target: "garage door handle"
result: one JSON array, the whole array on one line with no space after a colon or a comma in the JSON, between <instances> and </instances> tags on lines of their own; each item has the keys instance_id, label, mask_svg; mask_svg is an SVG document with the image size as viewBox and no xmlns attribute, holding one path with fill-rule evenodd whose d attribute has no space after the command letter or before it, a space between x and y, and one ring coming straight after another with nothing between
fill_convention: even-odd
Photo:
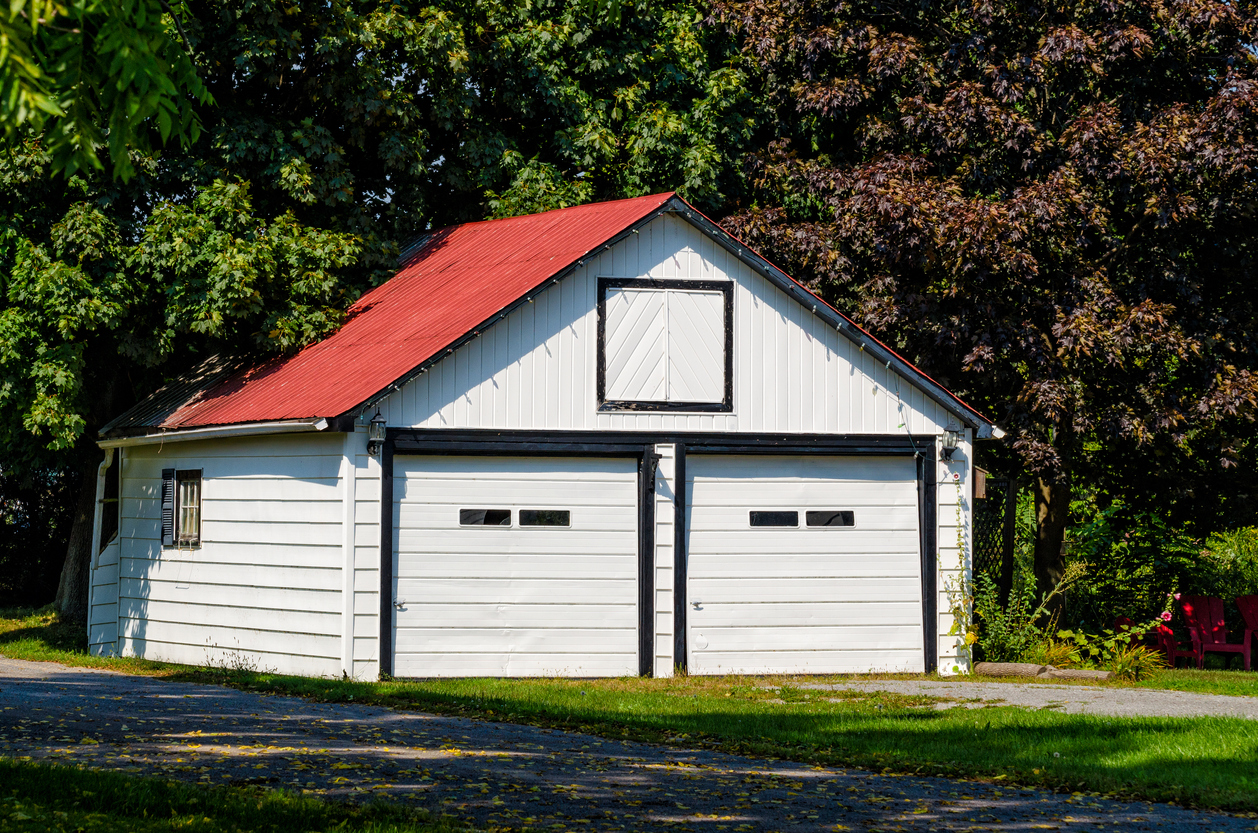
<instances>
[{"instance_id":1,"label":"garage door handle","mask_svg":"<svg viewBox=\"0 0 1258 833\"><path fill-rule=\"evenodd\" d=\"M698 610L703 603L701 600L695 600L691 602L694 609Z\"/></svg>"},{"instance_id":2,"label":"garage door handle","mask_svg":"<svg viewBox=\"0 0 1258 833\"><path fill-rule=\"evenodd\" d=\"M403 610L406 604L406 600L403 599L394 601L394 607L398 610Z\"/></svg>"}]
</instances>

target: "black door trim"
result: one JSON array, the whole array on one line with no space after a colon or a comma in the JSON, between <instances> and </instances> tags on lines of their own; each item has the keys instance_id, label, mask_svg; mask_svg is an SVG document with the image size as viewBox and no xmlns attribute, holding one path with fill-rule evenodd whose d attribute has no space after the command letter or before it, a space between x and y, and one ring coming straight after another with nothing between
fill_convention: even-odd
<instances>
[{"instance_id":1,"label":"black door trim","mask_svg":"<svg viewBox=\"0 0 1258 833\"><path fill-rule=\"evenodd\" d=\"M935 445L932 441L929 445L929 454L917 456L919 509L919 529L920 539L924 653L924 669L926 673L936 671L938 663L938 611L937 576L938 572L936 487L937 471Z\"/></svg>"},{"instance_id":2,"label":"black door trim","mask_svg":"<svg viewBox=\"0 0 1258 833\"><path fill-rule=\"evenodd\" d=\"M652 444L642 446L639 464L639 579L638 583L639 597L639 676L652 676L654 663L655 605L655 523L656 475L660 458Z\"/></svg>"},{"instance_id":3,"label":"black door trim","mask_svg":"<svg viewBox=\"0 0 1258 833\"><path fill-rule=\"evenodd\" d=\"M936 438L928 435L798 434L597 431L552 431L477 429L431 429L389 428L386 433L397 454L510 455L605 456L638 457L644 444L685 444L692 453L785 454L812 453L839 455L909 455L931 453Z\"/></svg>"},{"instance_id":4,"label":"black door trim","mask_svg":"<svg viewBox=\"0 0 1258 833\"><path fill-rule=\"evenodd\" d=\"M686 444L678 441L675 445L674 524L674 576L673 583L674 605L674 639L673 654L675 670L683 673L688 671L687 644L688 561L688 489L686 467Z\"/></svg>"}]
</instances>

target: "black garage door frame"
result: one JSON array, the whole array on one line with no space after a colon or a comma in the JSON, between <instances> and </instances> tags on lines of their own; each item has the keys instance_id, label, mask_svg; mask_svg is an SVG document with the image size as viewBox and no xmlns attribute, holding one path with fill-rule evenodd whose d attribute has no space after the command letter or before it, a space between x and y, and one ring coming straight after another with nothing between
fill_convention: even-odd
<instances>
[{"instance_id":1,"label":"black garage door frame","mask_svg":"<svg viewBox=\"0 0 1258 833\"><path fill-rule=\"evenodd\" d=\"M704 454L866 456L914 456L917 473L925 670L931 672L937 667L936 444L934 435L853 435L632 432L455 430L388 428L381 451L380 580L380 674L386 678L393 674L394 634L393 609L393 487L395 455L512 456L531 457L618 457L638 460L638 521L639 675L650 676L654 651L654 516L658 444L673 444L676 449L676 507L674 551L674 661L679 670L686 670L687 523L686 451Z\"/></svg>"}]
</instances>

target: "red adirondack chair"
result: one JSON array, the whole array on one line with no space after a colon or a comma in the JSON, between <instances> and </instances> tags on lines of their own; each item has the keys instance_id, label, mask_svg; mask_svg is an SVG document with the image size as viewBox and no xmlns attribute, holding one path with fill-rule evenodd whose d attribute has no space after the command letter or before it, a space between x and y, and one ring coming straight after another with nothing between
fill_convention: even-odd
<instances>
[{"instance_id":1,"label":"red adirondack chair","mask_svg":"<svg viewBox=\"0 0 1258 833\"><path fill-rule=\"evenodd\" d=\"M1246 644L1250 643L1252 638L1258 636L1258 595L1238 596L1235 600L1245 622L1246 631L1245 636Z\"/></svg>"},{"instance_id":2,"label":"red adirondack chair","mask_svg":"<svg viewBox=\"0 0 1258 833\"><path fill-rule=\"evenodd\" d=\"M1198 668L1204 668L1205 653L1237 653L1242 656L1245 671L1251 670L1251 653L1252 631L1247 630L1243 643L1229 643L1224 618L1224 603L1222 599L1210 597L1185 596L1180 599L1180 608L1188 624L1192 645L1192 653L1196 657Z\"/></svg>"},{"instance_id":3,"label":"red adirondack chair","mask_svg":"<svg viewBox=\"0 0 1258 833\"><path fill-rule=\"evenodd\" d=\"M1191 647L1179 643L1172 628L1164 624L1159 624L1150 632L1158 649L1165 654L1168 665L1173 669L1176 665L1177 659L1181 657L1190 658L1195 656Z\"/></svg>"}]
</instances>

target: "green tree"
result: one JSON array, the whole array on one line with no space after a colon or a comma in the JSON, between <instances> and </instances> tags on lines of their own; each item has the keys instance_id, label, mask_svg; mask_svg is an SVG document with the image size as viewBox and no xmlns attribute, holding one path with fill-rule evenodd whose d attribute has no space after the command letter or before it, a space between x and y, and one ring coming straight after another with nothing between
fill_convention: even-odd
<instances>
[{"instance_id":1,"label":"green tree","mask_svg":"<svg viewBox=\"0 0 1258 833\"><path fill-rule=\"evenodd\" d=\"M198 139L200 125L193 104L210 100L192 65L186 40L179 31L179 13L164 0L79 0L69 4L56 0L14 0L0 15L0 122L7 145L16 146L32 133L42 136L53 169L66 175L85 170L105 168L99 152L107 146L111 172L125 181L134 174L130 153L176 139L185 145Z\"/></svg>"},{"instance_id":2,"label":"green tree","mask_svg":"<svg viewBox=\"0 0 1258 833\"><path fill-rule=\"evenodd\" d=\"M734 160L750 138L755 112L726 34L700 27L697 7L685 2L619 7L619 19L581 2L402 5L390 3L193 2L179 18L213 105L198 108L202 129L195 143L128 155L135 174L124 182L83 169L69 178L54 175L55 155L44 138L29 138L0 162L0 197L10 209L0 220L0 454L8 469L71 468L83 485L59 597L65 610L81 615L85 598L86 558L97 452L92 440L99 426L170 377L215 353L259 356L288 352L335 329L347 307L362 291L392 274L400 244L432 226L676 188L713 212L742 187Z\"/></svg>"},{"instance_id":3,"label":"green tree","mask_svg":"<svg viewBox=\"0 0 1258 833\"><path fill-rule=\"evenodd\" d=\"M1063 573L1062 543L1074 484L1120 466L1136 488L1152 469L1199 470L1208 478L1237 461L1236 445L1250 435L1258 398L1255 257L1258 144L1258 13L1252 1L1082 0L1051 6L1020 0L979 4L717 0L713 19L740 36L748 65L758 68L758 91L776 113L777 137L752 160L756 200L729 221L740 234L857 314L864 323L991 414L1009 432L1008 445L1033 478L1037 512L1035 570L1042 592L1054 587Z\"/></svg>"}]
</instances>

